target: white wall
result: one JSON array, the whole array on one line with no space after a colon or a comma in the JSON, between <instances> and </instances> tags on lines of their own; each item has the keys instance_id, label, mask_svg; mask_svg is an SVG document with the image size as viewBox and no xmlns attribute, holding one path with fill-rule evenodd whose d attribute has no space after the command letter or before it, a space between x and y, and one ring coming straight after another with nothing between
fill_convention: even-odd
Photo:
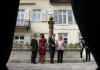
<instances>
[{"instance_id":1,"label":"white wall","mask_svg":"<svg viewBox=\"0 0 100 70\"><path fill-rule=\"evenodd\" d=\"M49 31L48 27L49 29L48 24L49 23L32 23L31 25L31 29L33 33L48 33Z\"/></svg>"},{"instance_id":2,"label":"white wall","mask_svg":"<svg viewBox=\"0 0 100 70\"><path fill-rule=\"evenodd\" d=\"M61 4L57 5L54 5L50 4L49 0L20 0L20 3L27 3L30 5L20 5L19 8L23 8L28 9L26 8L31 8L30 12L31 12L32 15L32 9L35 9L33 8L38 9L36 8L42 9L40 8L46 9L46 11L47 21L43 22L32 22L31 26L32 30L31 28L32 33L39 33L37 34L41 33L45 33L46 34L46 38L48 38L48 35L47 34L49 33L48 24L47 22L49 18L47 17L49 16L48 11L50 8L61 8L70 9L71 11L72 7L71 9L71 5L65 5L67 4L59 5ZM61 23L61 25L57 24L55 24L54 27L54 33L57 34L56 37L57 40L58 38L58 33L68 33L68 44L73 43L73 44L79 42L79 38L78 40L79 37L78 34L79 36L78 32L79 32L78 28L76 24L69 25L69 24L62 25ZM29 42L30 40L30 36L31 35L27 34L25 36L25 42ZM74 16L73 18L73 23L75 23ZM33 4L34 5L31 4L32 2Z\"/></svg>"}]
</instances>

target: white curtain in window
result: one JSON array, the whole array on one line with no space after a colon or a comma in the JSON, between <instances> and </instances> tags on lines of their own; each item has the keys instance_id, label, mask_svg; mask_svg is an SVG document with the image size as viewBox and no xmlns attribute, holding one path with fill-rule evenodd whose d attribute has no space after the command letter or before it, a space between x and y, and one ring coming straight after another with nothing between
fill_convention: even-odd
<instances>
[{"instance_id":1,"label":"white curtain in window","mask_svg":"<svg viewBox=\"0 0 100 70\"><path fill-rule=\"evenodd\" d=\"M68 10L68 23L71 24L72 24L72 20L73 22L72 17L72 10Z\"/></svg>"},{"instance_id":2,"label":"white curtain in window","mask_svg":"<svg viewBox=\"0 0 100 70\"><path fill-rule=\"evenodd\" d=\"M41 9L33 9L32 16L32 21L40 21L41 11Z\"/></svg>"},{"instance_id":3,"label":"white curtain in window","mask_svg":"<svg viewBox=\"0 0 100 70\"><path fill-rule=\"evenodd\" d=\"M68 24L68 11L65 9L54 9L54 18L55 24Z\"/></svg>"},{"instance_id":4,"label":"white curtain in window","mask_svg":"<svg viewBox=\"0 0 100 70\"><path fill-rule=\"evenodd\" d=\"M26 8L25 11L24 19L27 20L29 20L30 13L30 9L28 8Z\"/></svg>"},{"instance_id":5,"label":"white curtain in window","mask_svg":"<svg viewBox=\"0 0 100 70\"><path fill-rule=\"evenodd\" d=\"M24 18L25 10L23 9L19 9L17 19L17 24L15 25L19 26L23 26L24 24Z\"/></svg>"},{"instance_id":6,"label":"white curtain in window","mask_svg":"<svg viewBox=\"0 0 100 70\"><path fill-rule=\"evenodd\" d=\"M47 19L46 14L46 9L41 9L41 12L40 21L46 21L46 17Z\"/></svg>"},{"instance_id":7,"label":"white curtain in window","mask_svg":"<svg viewBox=\"0 0 100 70\"><path fill-rule=\"evenodd\" d=\"M39 21L38 22L42 21L46 21L46 10L44 9L33 9L32 16L32 21L37 21L35 22Z\"/></svg>"}]
</instances>

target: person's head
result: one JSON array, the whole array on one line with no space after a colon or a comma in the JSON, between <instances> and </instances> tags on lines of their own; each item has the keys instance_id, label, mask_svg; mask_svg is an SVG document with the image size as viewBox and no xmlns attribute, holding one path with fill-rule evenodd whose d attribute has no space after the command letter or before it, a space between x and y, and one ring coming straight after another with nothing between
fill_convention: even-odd
<instances>
[{"instance_id":1,"label":"person's head","mask_svg":"<svg viewBox=\"0 0 100 70\"><path fill-rule=\"evenodd\" d=\"M52 37L55 38L55 34L53 34Z\"/></svg>"},{"instance_id":2,"label":"person's head","mask_svg":"<svg viewBox=\"0 0 100 70\"><path fill-rule=\"evenodd\" d=\"M52 38L52 35L50 33L49 38Z\"/></svg>"},{"instance_id":3,"label":"person's head","mask_svg":"<svg viewBox=\"0 0 100 70\"><path fill-rule=\"evenodd\" d=\"M42 38L42 34L40 34L40 38Z\"/></svg>"},{"instance_id":4,"label":"person's head","mask_svg":"<svg viewBox=\"0 0 100 70\"><path fill-rule=\"evenodd\" d=\"M43 38L44 38L44 34L40 34L40 37Z\"/></svg>"},{"instance_id":5,"label":"person's head","mask_svg":"<svg viewBox=\"0 0 100 70\"><path fill-rule=\"evenodd\" d=\"M32 38L37 38L37 34L35 32L32 36Z\"/></svg>"},{"instance_id":6,"label":"person's head","mask_svg":"<svg viewBox=\"0 0 100 70\"><path fill-rule=\"evenodd\" d=\"M62 40L62 36L60 34L58 39L61 40Z\"/></svg>"}]
</instances>

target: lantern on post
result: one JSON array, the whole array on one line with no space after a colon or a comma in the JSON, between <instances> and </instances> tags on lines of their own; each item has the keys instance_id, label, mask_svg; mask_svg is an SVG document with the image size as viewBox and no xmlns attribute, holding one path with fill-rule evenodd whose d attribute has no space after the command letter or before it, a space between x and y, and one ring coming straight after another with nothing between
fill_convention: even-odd
<instances>
[{"instance_id":1,"label":"lantern on post","mask_svg":"<svg viewBox=\"0 0 100 70\"><path fill-rule=\"evenodd\" d=\"M31 22L30 18L31 20L30 15L30 9L27 9L26 14L25 18L26 16L25 21L26 22L24 26L26 31L29 32L31 28Z\"/></svg>"},{"instance_id":2,"label":"lantern on post","mask_svg":"<svg viewBox=\"0 0 100 70\"><path fill-rule=\"evenodd\" d=\"M53 28L54 30L53 23L54 25L53 17L51 15L48 22L49 26L49 35L53 35Z\"/></svg>"}]
</instances>

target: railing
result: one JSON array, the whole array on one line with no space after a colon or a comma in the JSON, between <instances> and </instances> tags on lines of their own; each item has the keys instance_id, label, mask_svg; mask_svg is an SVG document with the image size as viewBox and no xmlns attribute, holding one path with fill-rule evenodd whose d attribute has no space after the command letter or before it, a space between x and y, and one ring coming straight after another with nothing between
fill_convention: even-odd
<instances>
[{"instance_id":1,"label":"railing","mask_svg":"<svg viewBox=\"0 0 100 70\"><path fill-rule=\"evenodd\" d=\"M50 0L51 3L71 3L71 0Z\"/></svg>"}]
</instances>

